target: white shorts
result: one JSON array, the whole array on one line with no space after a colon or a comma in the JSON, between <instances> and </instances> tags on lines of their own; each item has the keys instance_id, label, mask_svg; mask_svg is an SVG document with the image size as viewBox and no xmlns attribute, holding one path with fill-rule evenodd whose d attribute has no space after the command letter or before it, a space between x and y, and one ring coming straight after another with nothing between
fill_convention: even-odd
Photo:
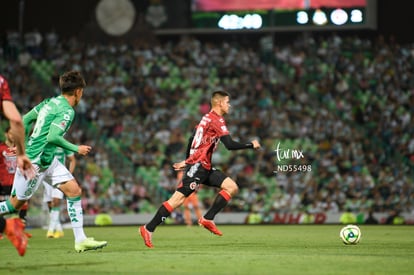
<instances>
[{"instance_id":1,"label":"white shorts","mask_svg":"<svg viewBox=\"0 0 414 275\"><path fill-rule=\"evenodd\" d=\"M36 174L35 178L31 180L27 180L20 171L18 168L14 178L12 194L16 195L17 199L22 200L26 200L30 199L37 190L42 182L45 182L53 187L58 187L59 185L68 181L74 179L73 175L69 172L65 165L64 165L59 161L55 158L49 167L45 170L39 170ZM35 168L38 165L34 164Z\"/></svg>"},{"instance_id":2,"label":"white shorts","mask_svg":"<svg viewBox=\"0 0 414 275\"><path fill-rule=\"evenodd\" d=\"M64 195L62 191L61 191L57 188L55 188L44 181L43 183L44 189L43 198L43 202L51 202L53 198L63 199Z\"/></svg>"}]
</instances>

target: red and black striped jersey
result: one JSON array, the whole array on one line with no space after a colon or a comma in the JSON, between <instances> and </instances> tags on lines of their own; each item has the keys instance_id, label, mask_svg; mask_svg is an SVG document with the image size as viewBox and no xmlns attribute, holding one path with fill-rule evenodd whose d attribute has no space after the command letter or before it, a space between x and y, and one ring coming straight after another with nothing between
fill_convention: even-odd
<instances>
[{"instance_id":1,"label":"red and black striped jersey","mask_svg":"<svg viewBox=\"0 0 414 275\"><path fill-rule=\"evenodd\" d=\"M211 169L212 165L211 162L212 154L216 149L221 137L229 134L224 118L213 111L211 111L203 116L200 122L196 127L194 137L191 146L189 156L186 160L186 164L194 164L200 162L204 168Z\"/></svg>"}]
</instances>

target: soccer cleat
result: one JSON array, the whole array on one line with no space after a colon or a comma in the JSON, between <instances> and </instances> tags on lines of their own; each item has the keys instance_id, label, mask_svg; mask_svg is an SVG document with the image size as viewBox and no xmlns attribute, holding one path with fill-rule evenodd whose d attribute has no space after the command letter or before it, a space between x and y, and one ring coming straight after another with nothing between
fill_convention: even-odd
<instances>
[{"instance_id":1,"label":"soccer cleat","mask_svg":"<svg viewBox=\"0 0 414 275\"><path fill-rule=\"evenodd\" d=\"M26 231L24 231L24 233L29 240L30 237L31 239L33 235L30 233Z\"/></svg>"},{"instance_id":2,"label":"soccer cleat","mask_svg":"<svg viewBox=\"0 0 414 275\"><path fill-rule=\"evenodd\" d=\"M52 231L47 231L46 237L49 238L54 238L54 232Z\"/></svg>"},{"instance_id":3,"label":"soccer cleat","mask_svg":"<svg viewBox=\"0 0 414 275\"><path fill-rule=\"evenodd\" d=\"M97 241L93 239L95 238L88 238L83 241L79 243L75 243L75 249L78 253L90 250L96 250L103 247L107 246L107 242L105 241Z\"/></svg>"},{"instance_id":4,"label":"soccer cleat","mask_svg":"<svg viewBox=\"0 0 414 275\"><path fill-rule=\"evenodd\" d=\"M208 220L203 217L202 217L198 220L198 224L201 226L202 226L214 234L219 235L217 236L221 236L223 235L221 231L218 230L214 222L215 221Z\"/></svg>"},{"instance_id":5,"label":"soccer cleat","mask_svg":"<svg viewBox=\"0 0 414 275\"><path fill-rule=\"evenodd\" d=\"M139 229L142 239L143 237L144 242L147 247L152 248L154 247L152 243L152 232L148 231L145 226L146 225L144 225L139 228Z\"/></svg>"},{"instance_id":6,"label":"soccer cleat","mask_svg":"<svg viewBox=\"0 0 414 275\"><path fill-rule=\"evenodd\" d=\"M64 237L64 232L62 231L55 231L53 234L53 238L60 238Z\"/></svg>"},{"instance_id":7,"label":"soccer cleat","mask_svg":"<svg viewBox=\"0 0 414 275\"><path fill-rule=\"evenodd\" d=\"M0 240L3 240L4 238L2 233L0 233Z\"/></svg>"},{"instance_id":8,"label":"soccer cleat","mask_svg":"<svg viewBox=\"0 0 414 275\"><path fill-rule=\"evenodd\" d=\"M24 256L28 242L27 236L25 235L24 230L24 223L20 220L22 219L15 217L17 218L12 218L6 219L6 226L4 230L4 232L9 240L10 240L15 247L17 251L20 256Z\"/></svg>"}]
</instances>

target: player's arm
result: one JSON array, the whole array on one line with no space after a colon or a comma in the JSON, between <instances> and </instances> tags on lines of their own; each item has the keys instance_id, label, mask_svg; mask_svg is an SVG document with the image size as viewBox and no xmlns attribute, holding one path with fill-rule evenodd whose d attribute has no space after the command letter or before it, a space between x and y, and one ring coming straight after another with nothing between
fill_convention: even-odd
<instances>
[{"instance_id":1,"label":"player's arm","mask_svg":"<svg viewBox=\"0 0 414 275\"><path fill-rule=\"evenodd\" d=\"M233 140L230 135L225 135L220 137L220 140L225 146L228 150L238 150L242 149L257 148L261 146L253 143L255 143L255 141L254 141L246 143L241 143Z\"/></svg>"},{"instance_id":2,"label":"player's arm","mask_svg":"<svg viewBox=\"0 0 414 275\"><path fill-rule=\"evenodd\" d=\"M4 100L2 103L2 106L4 114L9 121L10 125L11 132L13 136L16 147L17 155L17 167L19 167L27 179L32 179L35 175L35 171L30 160L26 155L25 148L25 131L23 121L21 115L13 101Z\"/></svg>"},{"instance_id":3,"label":"player's arm","mask_svg":"<svg viewBox=\"0 0 414 275\"><path fill-rule=\"evenodd\" d=\"M86 155L92 150L91 146L85 145L77 145L72 143L63 138L64 130L59 127L53 123L52 122L47 138L47 142L63 148L64 149L74 152L76 152L81 155Z\"/></svg>"},{"instance_id":4,"label":"player's arm","mask_svg":"<svg viewBox=\"0 0 414 275\"><path fill-rule=\"evenodd\" d=\"M47 142L63 148L63 149L68 150L74 152L78 152L79 148L79 146L68 141L63 137L64 132L61 128L57 126L52 123L47 137Z\"/></svg>"},{"instance_id":5,"label":"player's arm","mask_svg":"<svg viewBox=\"0 0 414 275\"><path fill-rule=\"evenodd\" d=\"M190 155L191 148L195 134L195 131L193 131L192 135L189 137L186 151L186 160Z\"/></svg>"},{"instance_id":6,"label":"player's arm","mask_svg":"<svg viewBox=\"0 0 414 275\"><path fill-rule=\"evenodd\" d=\"M5 117L9 120L11 131L12 134L16 145L18 155L24 155L25 153L25 142L24 144L25 137L25 133L24 126L21 115L13 101L4 100L2 103L3 106L2 106Z\"/></svg>"},{"instance_id":7,"label":"player's arm","mask_svg":"<svg viewBox=\"0 0 414 275\"><path fill-rule=\"evenodd\" d=\"M67 154L68 170L72 173L73 173L75 169L76 165L76 159L74 154L69 154L68 156Z\"/></svg>"}]
</instances>

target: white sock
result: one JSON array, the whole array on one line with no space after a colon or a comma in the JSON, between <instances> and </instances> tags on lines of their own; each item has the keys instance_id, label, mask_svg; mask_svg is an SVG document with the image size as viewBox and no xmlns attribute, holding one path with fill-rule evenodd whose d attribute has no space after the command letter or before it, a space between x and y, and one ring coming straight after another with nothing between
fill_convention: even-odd
<instances>
[{"instance_id":1,"label":"white sock","mask_svg":"<svg viewBox=\"0 0 414 275\"><path fill-rule=\"evenodd\" d=\"M72 227L75 239L75 243L81 242L87 238L84 232L83 227L83 211L81 205L81 198L79 197L75 197L69 198L68 196L67 201L67 209L70 220Z\"/></svg>"},{"instance_id":2,"label":"white sock","mask_svg":"<svg viewBox=\"0 0 414 275\"><path fill-rule=\"evenodd\" d=\"M48 231L54 232L56 228L56 219L58 218L59 212L59 207L58 209L54 208L52 208L49 214L49 226Z\"/></svg>"},{"instance_id":3,"label":"white sock","mask_svg":"<svg viewBox=\"0 0 414 275\"><path fill-rule=\"evenodd\" d=\"M59 214L60 216L60 208L58 207L54 208L52 208L51 218L53 219L53 226L54 224L53 230L55 231L59 231L58 226L59 224L60 226Z\"/></svg>"},{"instance_id":4,"label":"white sock","mask_svg":"<svg viewBox=\"0 0 414 275\"><path fill-rule=\"evenodd\" d=\"M55 231L62 232L63 230L61 222L60 224L60 219L57 224L55 226Z\"/></svg>"}]
</instances>

